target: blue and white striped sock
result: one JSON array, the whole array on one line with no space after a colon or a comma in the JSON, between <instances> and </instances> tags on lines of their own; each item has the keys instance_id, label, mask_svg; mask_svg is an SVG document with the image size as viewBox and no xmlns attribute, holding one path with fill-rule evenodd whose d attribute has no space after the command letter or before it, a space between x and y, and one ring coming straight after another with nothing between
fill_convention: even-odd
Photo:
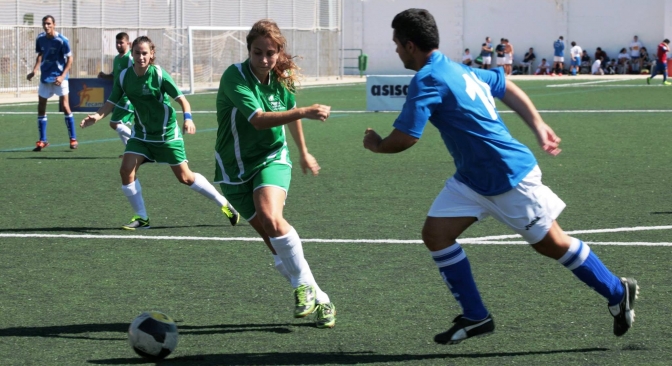
<instances>
[{"instance_id":1,"label":"blue and white striped sock","mask_svg":"<svg viewBox=\"0 0 672 366\"><path fill-rule=\"evenodd\" d=\"M624 290L620 279L608 270L597 256L591 251L589 246L578 239L572 237L572 242L567 252L558 261L571 271L583 282L608 300L609 306L619 304L624 295Z\"/></svg>"},{"instance_id":2,"label":"blue and white striped sock","mask_svg":"<svg viewBox=\"0 0 672 366\"><path fill-rule=\"evenodd\" d=\"M471 320L482 320L488 316L488 312L483 303L477 288L471 271L470 264L465 253L459 244L456 243L440 251L433 251L431 254L445 282L455 298L462 308L464 317Z\"/></svg>"},{"instance_id":3,"label":"blue and white striped sock","mask_svg":"<svg viewBox=\"0 0 672 366\"><path fill-rule=\"evenodd\" d=\"M65 116L65 123L69 133L69 138L72 139L76 139L76 131L75 127L73 114L72 113L70 114Z\"/></svg>"}]
</instances>

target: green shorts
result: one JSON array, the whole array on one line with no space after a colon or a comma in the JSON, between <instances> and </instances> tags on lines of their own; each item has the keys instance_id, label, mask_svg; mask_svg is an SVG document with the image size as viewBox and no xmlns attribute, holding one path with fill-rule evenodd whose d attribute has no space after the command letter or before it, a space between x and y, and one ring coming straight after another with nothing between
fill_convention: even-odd
<instances>
[{"instance_id":1,"label":"green shorts","mask_svg":"<svg viewBox=\"0 0 672 366\"><path fill-rule=\"evenodd\" d=\"M133 111L129 111L118 107L115 107L112 114L110 119L110 123L118 123L131 124L134 118L134 113Z\"/></svg>"},{"instance_id":2,"label":"green shorts","mask_svg":"<svg viewBox=\"0 0 672 366\"><path fill-rule=\"evenodd\" d=\"M246 182L241 184L235 185L220 183L220 187L225 197L241 215L244 219L248 221L253 218L256 212L253 198L253 194L255 190L262 187L271 186L277 187L283 190L287 193L289 189L291 178L291 166L284 164L271 164L261 169L253 178Z\"/></svg>"},{"instance_id":3,"label":"green shorts","mask_svg":"<svg viewBox=\"0 0 672 366\"><path fill-rule=\"evenodd\" d=\"M183 140L181 139L168 142L149 142L140 140L136 138L132 138L128 140L126 147L125 153L131 153L143 156L149 160L155 162L168 164L172 166L176 166L188 161L187 158Z\"/></svg>"}]
</instances>

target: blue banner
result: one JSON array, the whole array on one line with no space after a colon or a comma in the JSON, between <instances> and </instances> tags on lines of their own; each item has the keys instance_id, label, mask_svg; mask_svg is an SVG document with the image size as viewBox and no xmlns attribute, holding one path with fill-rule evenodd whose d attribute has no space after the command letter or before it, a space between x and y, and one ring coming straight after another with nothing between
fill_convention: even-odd
<instances>
[{"instance_id":1,"label":"blue banner","mask_svg":"<svg viewBox=\"0 0 672 366\"><path fill-rule=\"evenodd\" d=\"M106 98L112 93L113 81L99 78L69 78L69 101L72 112L95 112L106 102Z\"/></svg>"}]
</instances>

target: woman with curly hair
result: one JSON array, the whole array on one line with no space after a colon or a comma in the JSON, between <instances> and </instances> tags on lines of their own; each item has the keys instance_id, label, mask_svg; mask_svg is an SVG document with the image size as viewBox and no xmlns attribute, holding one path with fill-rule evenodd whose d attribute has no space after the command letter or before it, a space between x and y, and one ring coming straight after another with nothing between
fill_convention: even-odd
<instances>
[{"instance_id":1,"label":"woman with curly hair","mask_svg":"<svg viewBox=\"0 0 672 366\"><path fill-rule=\"evenodd\" d=\"M287 51L286 41L275 21L264 19L254 23L246 39L249 56L244 62L230 65L221 78L217 99L217 112L218 128L216 144L216 171L215 182L220 184L222 191L239 212L261 236L273 254L276 268L288 279L294 289L295 303L294 317L299 318L315 313L317 326L321 328L332 328L335 324L335 307L330 301L328 295L319 288L304 257L301 240L296 231L283 217L283 210L291 179L291 166L284 125L288 127L300 154L299 161L304 174L308 171L317 176L320 167L315 158L308 152L302 129L301 118L325 121L330 115L330 106L315 104L309 107L296 108L294 93L300 70Z\"/></svg>"}]
</instances>

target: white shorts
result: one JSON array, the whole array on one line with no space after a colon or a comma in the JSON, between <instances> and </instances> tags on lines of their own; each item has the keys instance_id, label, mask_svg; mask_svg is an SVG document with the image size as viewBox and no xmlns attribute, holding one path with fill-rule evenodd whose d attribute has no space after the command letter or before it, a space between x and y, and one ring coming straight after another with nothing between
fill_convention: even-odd
<instances>
[{"instance_id":1,"label":"white shorts","mask_svg":"<svg viewBox=\"0 0 672 366\"><path fill-rule=\"evenodd\" d=\"M492 61L492 57L490 56L486 56L482 57L482 64L485 65L490 65Z\"/></svg>"},{"instance_id":2,"label":"white shorts","mask_svg":"<svg viewBox=\"0 0 672 366\"><path fill-rule=\"evenodd\" d=\"M504 59L504 63L508 65L512 64L513 59L511 54L505 54Z\"/></svg>"},{"instance_id":3,"label":"white shorts","mask_svg":"<svg viewBox=\"0 0 672 366\"><path fill-rule=\"evenodd\" d=\"M503 57L497 57L496 60L497 65L499 66L504 65L504 62L505 58Z\"/></svg>"},{"instance_id":4,"label":"white shorts","mask_svg":"<svg viewBox=\"0 0 672 366\"><path fill-rule=\"evenodd\" d=\"M562 56L554 56L554 62L564 62L564 57Z\"/></svg>"},{"instance_id":5,"label":"white shorts","mask_svg":"<svg viewBox=\"0 0 672 366\"><path fill-rule=\"evenodd\" d=\"M433 217L474 217L481 221L487 217L492 216L512 229L523 237L529 244L536 244L544 238L550 229L553 222L560 214L566 205L560 198L541 182L541 171L537 165L516 187L502 194L494 196L484 196L477 193L453 177L447 180L445 186L436 198L426 216Z\"/></svg>"},{"instance_id":6,"label":"white shorts","mask_svg":"<svg viewBox=\"0 0 672 366\"><path fill-rule=\"evenodd\" d=\"M68 80L63 80L60 86L58 86L53 83L44 83L40 82L38 90L38 95L43 98L48 99L55 95L59 96L64 96L69 94L69 84Z\"/></svg>"}]
</instances>

